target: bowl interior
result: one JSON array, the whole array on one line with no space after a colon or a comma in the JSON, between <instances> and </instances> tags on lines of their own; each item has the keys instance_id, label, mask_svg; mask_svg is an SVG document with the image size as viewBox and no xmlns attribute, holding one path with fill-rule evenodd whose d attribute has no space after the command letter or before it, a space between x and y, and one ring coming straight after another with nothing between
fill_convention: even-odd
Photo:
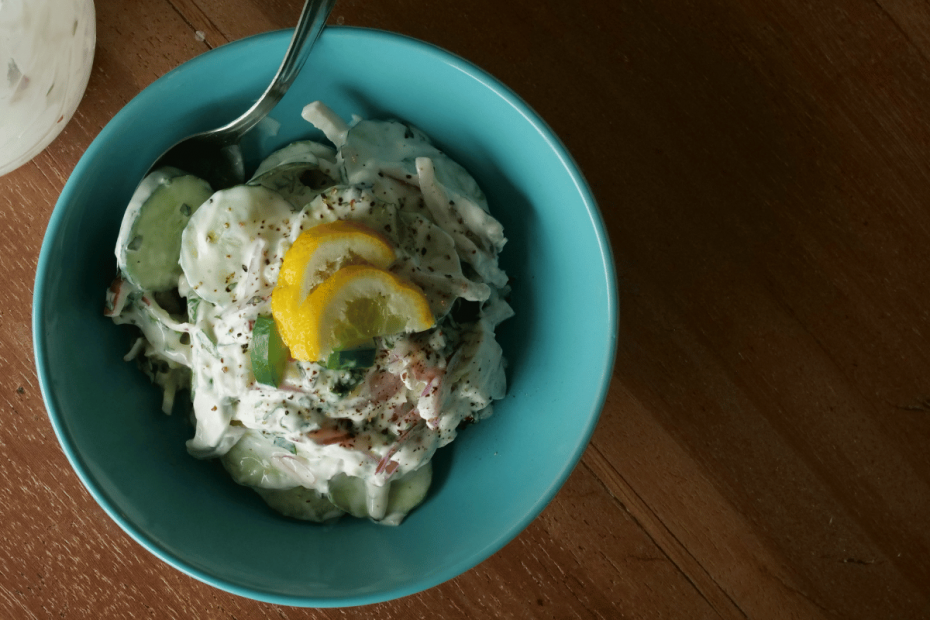
<instances>
[{"instance_id":1,"label":"bowl interior","mask_svg":"<svg viewBox=\"0 0 930 620\"><path fill-rule=\"evenodd\" d=\"M184 418L160 414L160 394L134 366L121 360L131 344L129 333L101 315L105 291L116 270L113 249L124 207L149 163L182 136L226 122L245 109L267 85L286 49L290 32L261 35L213 50L160 78L114 117L77 165L53 213L40 256L34 299L34 333L39 377L53 426L80 479L112 518L147 549L179 569L216 587L255 599L291 605L342 606L378 602L429 588L478 564L513 538L546 506L574 467L592 432L606 392L616 343L616 298L612 260L599 215L587 187L565 151L541 121L515 95L475 67L436 48L398 35L353 28L327 28L300 76L249 148L254 149L253 163L273 149L294 140L317 135L298 115L303 105L319 98L344 117L401 118L421 128L478 179L509 240L500 261L513 280L512 304L517 314L497 332L509 362L509 391L492 418L466 430L436 457L436 480L427 501L399 527L389 528L350 518L330 526L316 526L275 517L256 495L234 484L216 463L193 460L183 445L193 432Z\"/></svg>"}]
</instances>

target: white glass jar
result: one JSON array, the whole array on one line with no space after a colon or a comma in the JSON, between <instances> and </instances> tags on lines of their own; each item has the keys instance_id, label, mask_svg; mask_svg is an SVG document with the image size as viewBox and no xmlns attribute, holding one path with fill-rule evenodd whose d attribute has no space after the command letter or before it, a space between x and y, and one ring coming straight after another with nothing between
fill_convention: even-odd
<instances>
[{"instance_id":1,"label":"white glass jar","mask_svg":"<svg viewBox=\"0 0 930 620\"><path fill-rule=\"evenodd\" d=\"M10 172L36 156L59 134L73 115L85 91L90 75L94 52L96 31L93 0L0 0L0 175Z\"/></svg>"}]
</instances>

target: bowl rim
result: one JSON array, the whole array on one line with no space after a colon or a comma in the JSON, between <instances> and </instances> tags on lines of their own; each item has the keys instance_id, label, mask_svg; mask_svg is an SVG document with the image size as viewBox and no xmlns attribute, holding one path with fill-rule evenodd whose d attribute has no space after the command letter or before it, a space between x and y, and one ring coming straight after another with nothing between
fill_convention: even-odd
<instances>
[{"instance_id":1,"label":"bowl rim","mask_svg":"<svg viewBox=\"0 0 930 620\"><path fill-rule=\"evenodd\" d=\"M593 413L564 467L534 504L528 507L525 516L495 538L481 551L428 577L412 581L407 585L367 594L338 598L278 594L230 582L194 567L150 539L148 535L126 519L101 489L71 442L57 408L57 399L51 388L50 370L46 357L47 341L42 327L47 312L45 299L50 269L51 246L59 234L67 205L77 190L76 182L124 118L130 116L145 92L158 87L176 73L215 59L246 45L268 45L282 39L289 40L293 30L286 29L252 35L210 50L183 63L161 76L138 93L111 118L85 151L70 175L53 209L43 239L37 264L33 296L32 328L33 347L40 389L47 413L60 446L81 482L97 503L130 537L163 562L200 581L224 591L250 599L273 604L300 607L349 607L389 601L429 589L465 573L496 553L521 533L544 510L564 484L587 448L604 406L616 358L619 327L618 296L615 263L602 215L581 170L557 135L521 97L491 74L469 61L434 44L395 32L357 26L327 26L321 36L364 40L372 45L380 42L413 47L474 79L516 110L539 133L562 163L587 211L602 260L607 283L606 298L609 329L605 354L599 365L601 371L597 381L597 395L593 402Z\"/></svg>"}]
</instances>

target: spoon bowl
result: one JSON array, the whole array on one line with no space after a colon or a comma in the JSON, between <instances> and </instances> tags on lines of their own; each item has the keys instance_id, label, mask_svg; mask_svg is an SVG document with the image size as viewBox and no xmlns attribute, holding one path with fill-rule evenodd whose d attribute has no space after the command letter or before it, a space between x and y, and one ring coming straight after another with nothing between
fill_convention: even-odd
<instances>
[{"instance_id":1,"label":"spoon bowl","mask_svg":"<svg viewBox=\"0 0 930 620\"><path fill-rule=\"evenodd\" d=\"M255 103L238 118L218 128L196 134L180 141L159 157L149 171L166 166L172 166L206 180L214 190L224 189L245 182L245 164L240 142L246 133L258 124L275 106L285 94L303 66L322 30L336 0L306 0L290 43L280 66L271 83Z\"/></svg>"}]
</instances>

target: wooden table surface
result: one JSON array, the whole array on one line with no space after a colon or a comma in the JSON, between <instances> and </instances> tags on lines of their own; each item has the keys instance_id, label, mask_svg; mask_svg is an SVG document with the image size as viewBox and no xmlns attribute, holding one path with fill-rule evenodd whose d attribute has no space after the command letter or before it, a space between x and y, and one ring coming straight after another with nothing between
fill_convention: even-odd
<instances>
[{"instance_id":1,"label":"wooden table surface","mask_svg":"<svg viewBox=\"0 0 930 620\"><path fill-rule=\"evenodd\" d=\"M413 0L339 0L329 22L393 30L437 44L478 64L512 87L556 130L583 169L603 212L615 254L621 302L620 345L607 403L589 448L567 483L540 517L499 553L451 582L405 599L362 608L311 610L257 603L211 588L163 564L122 532L84 490L57 443L39 394L31 342L31 297L40 244L57 196L85 148L121 106L163 73L208 49L260 32L294 26L302 4L299 0L97 0L97 53L86 97L64 133L34 161L0 179L0 450L0 618L627 618L930 618L930 64L930 6L915 0L721 0L686 3L680 0L473 0L459 4Z\"/></svg>"}]
</instances>

